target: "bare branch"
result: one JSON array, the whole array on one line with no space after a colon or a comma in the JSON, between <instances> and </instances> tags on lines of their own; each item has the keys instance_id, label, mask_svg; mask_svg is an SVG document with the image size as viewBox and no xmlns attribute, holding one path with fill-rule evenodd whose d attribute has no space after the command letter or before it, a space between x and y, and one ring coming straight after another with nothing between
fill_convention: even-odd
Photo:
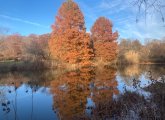
<instances>
[{"instance_id":1,"label":"bare branch","mask_svg":"<svg viewBox=\"0 0 165 120\"><path fill-rule=\"evenodd\" d=\"M144 14L145 19L145 21L147 16L149 12L150 13L153 12L149 10L153 10L160 14L160 15L163 23L165 20L164 19L164 15L162 11L165 6L160 0L152 0L154 1L148 0L134 0L133 5L133 6L137 6L138 12L136 18L136 22L138 22L138 19L140 15Z\"/></svg>"}]
</instances>

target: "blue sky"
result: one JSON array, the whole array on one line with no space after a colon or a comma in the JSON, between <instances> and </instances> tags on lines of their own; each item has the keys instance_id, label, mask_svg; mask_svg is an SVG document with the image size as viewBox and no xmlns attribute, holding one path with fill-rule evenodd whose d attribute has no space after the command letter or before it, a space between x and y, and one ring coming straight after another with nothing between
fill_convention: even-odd
<instances>
[{"instance_id":1,"label":"blue sky","mask_svg":"<svg viewBox=\"0 0 165 120\"><path fill-rule=\"evenodd\" d=\"M95 21L99 16L104 16L112 20L114 27L114 31L118 29L120 36L120 38L127 38L138 39L143 40L147 38L161 38L165 36L165 25L161 20L161 16L157 13L156 12L151 15L148 15L147 19L147 23L145 25L145 21L144 17L140 18L139 22L137 24L136 21L137 9L129 2L133 0L75 0L79 5L83 13L84 13L87 30L89 32L91 27ZM58 10L61 5L65 0L0 0L0 27L4 27L9 29L11 34L12 33L19 33L23 35L27 35L33 33L38 34L42 34L51 32L51 30L50 26L54 23L55 19L55 15L56 15ZM163 14L165 14L165 10L163 10Z\"/></svg>"}]
</instances>

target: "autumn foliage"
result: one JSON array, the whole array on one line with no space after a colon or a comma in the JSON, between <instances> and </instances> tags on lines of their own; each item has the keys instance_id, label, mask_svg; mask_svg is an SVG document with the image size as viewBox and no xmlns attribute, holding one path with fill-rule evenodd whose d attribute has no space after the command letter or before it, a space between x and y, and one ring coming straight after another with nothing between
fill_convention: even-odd
<instances>
[{"instance_id":1,"label":"autumn foliage","mask_svg":"<svg viewBox=\"0 0 165 120\"><path fill-rule=\"evenodd\" d=\"M53 31L52 32L50 42L49 40L49 45L51 56L55 59L65 63L76 64L82 66L91 65L95 53L95 57L99 57L104 58L109 61L113 60L116 56L117 43L115 42L118 36L118 32L112 33L112 23L107 19L103 17L99 18L91 29L92 35L91 37L86 31L83 13L81 11L76 3L71 0L66 0L68 1L64 2L58 12L55 22L52 26ZM92 43L94 43L94 47L93 45Z\"/></svg>"},{"instance_id":2,"label":"autumn foliage","mask_svg":"<svg viewBox=\"0 0 165 120\"><path fill-rule=\"evenodd\" d=\"M93 50L90 46L91 43L89 34L87 34L85 30L84 17L77 4L71 0L67 0L69 1L64 2L58 12L58 16L57 14L56 19L54 26L53 24L52 27L53 30L49 44L49 46L51 54L54 58L54 59L58 59L62 61L63 62L74 64L84 65L85 64L89 64L93 56Z\"/></svg>"},{"instance_id":3,"label":"autumn foliage","mask_svg":"<svg viewBox=\"0 0 165 120\"><path fill-rule=\"evenodd\" d=\"M91 29L91 39L93 40L94 44L94 46L95 56L97 60L101 60L100 59L104 61L109 61L107 62L114 60L116 58L117 54L117 43L116 41L118 37L118 32L114 32L113 34L112 30L112 26L113 26L111 21L108 19L104 17L99 17L101 18L98 18Z\"/></svg>"},{"instance_id":4,"label":"autumn foliage","mask_svg":"<svg viewBox=\"0 0 165 120\"><path fill-rule=\"evenodd\" d=\"M79 71L75 72L76 71L68 72L58 77L57 80L52 81L51 84L51 91L53 95L54 93L53 102L53 107L55 111L58 107L58 115L59 113L62 120L68 119L66 120L73 120L73 117L76 116L81 116L83 113L86 106L87 101L86 101L88 96L90 96L90 91L89 87L90 81L94 76L92 71L93 71L92 69L88 69L84 68Z\"/></svg>"},{"instance_id":5,"label":"autumn foliage","mask_svg":"<svg viewBox=\"0 0 165 120\"><path fill-rule=\"evenodd\" d=\"M55 80L51 81L51 88L50 90L53 95L53 110L58 114L60 114L60 118L66 120L64 119L71 120L80 120L75 118L78 117L85 115L85 110L89 109L93 105L88 105L88 99L90 99L97 105L101 103L105 103L108 101L106 100L111 100L113 99L113 95L115 95L119 94L119 92L116 88L118 84L115 80L116 69L110 69L104 68L100 70L93 68L84 68L82 69L77 70L79 71L74 71L68 72L57 77Z\"/></svg>"}]
</instances>

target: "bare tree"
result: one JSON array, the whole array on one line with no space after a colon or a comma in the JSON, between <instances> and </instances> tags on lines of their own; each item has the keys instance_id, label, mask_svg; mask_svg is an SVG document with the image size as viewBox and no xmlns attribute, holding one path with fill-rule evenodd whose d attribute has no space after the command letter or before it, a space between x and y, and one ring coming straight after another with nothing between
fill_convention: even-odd
<instances>
[{"instance_id":1,"label":"bare tree","mask_svg":"<svg viewBox=\"0 0 165 120\"><path fill-rule=\"evenodd\" d=\"M30 53L31 58L33 55L34 60L35 59L45 60L48 59L49 55L48 46L48 41L50 37L50 36L49 34L46 34L42 35L39 36L37 35L32 35L28 36L29 43L27 43L26 47L26 51L29 55Z\"/></svg>"},{"instance_id":2,"label":"bare tree","mask_svg":"<svg viewBox=\"0 0 165 120\"><path fill-rule=\"evenodd\" d=\"M155 12L159 13L163 22L165 22L164 15L165 11L164 13L165 3L165 1L163 0L133 0L133 5L137 7L138 9L137 17L136 18L136 22L140 21L139 20L139 16L143 14L144 14L145 20L146 20L147 15L153 13L152 10Z\"/></svg>"}]
</instances>

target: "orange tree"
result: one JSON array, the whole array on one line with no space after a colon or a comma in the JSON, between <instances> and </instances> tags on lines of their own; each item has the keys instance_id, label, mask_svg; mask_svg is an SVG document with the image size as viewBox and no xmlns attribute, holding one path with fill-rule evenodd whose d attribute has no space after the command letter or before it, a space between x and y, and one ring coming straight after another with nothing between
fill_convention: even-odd
<instances>
[{"instance_id":1,"label":"orange tree","mask_svg":"<svg viewBox=\"0 0 165 120\"><path fill-rule=\"evenodd\" d=\"M117 43L116 41L118 37L118 33L117 31L113 33L112 30L112 26L113 28L112 22L108 19L104 17L99 17L101 18L98 18L94 24L91 29L91 39L93 40L94 46L94 51L96 59L99 60L107 61L109 62L115 59L117 55Z\"/></svg>"},{"instance_id":2,"label":"orange tree","mask_svg":"<svg viewBox=\"0 0 165 120\"><path fill-rule=\"evenodd\" d=\"M50 52L53 58L56 59L61 60L59 61L64 62L74 64L84 65L89 63L93 56L93 50L90 46L91 40L90 42L90 37L86 32L84 17L79 7L76 3L71 0L66 0L68 1L64 2L58 12L58 15L56 16L56 20L54 24L52 25L52 29L53 29L49 43Z\"/></svg>"}]
</instances>

